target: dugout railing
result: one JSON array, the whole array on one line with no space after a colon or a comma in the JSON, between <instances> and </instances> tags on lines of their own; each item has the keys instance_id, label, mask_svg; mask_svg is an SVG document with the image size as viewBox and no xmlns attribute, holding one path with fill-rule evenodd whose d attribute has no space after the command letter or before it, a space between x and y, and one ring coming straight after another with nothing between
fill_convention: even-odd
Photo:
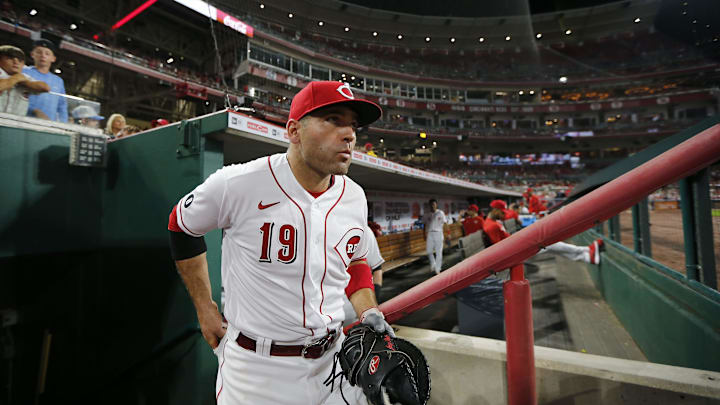
<instances>
[{"instance_id":1,"label":"dugout railing","mask_svg":"<svg viewBox=\"0 0 720 405\"><path fill-rule=\"evenodd\" d=\"M647 162L587 194L527 228L463 261L445 272L406 291L380 305L389 322L394 322L409 314L494 273L511 268L511 278L505 285L507 353L508 404L537 404L535 392L532 316L529 286L523 275L522 263L534 255L543 247L574 236L616 216L622 211L642 201L651 193L661 187L692 175L716 162L720 154L720 124L716 124ZM707 344L707 356L720 359L720 349L717 345ZM718 340L718 333L716 329L708 335L709 344ZM710 305L707 309L717 312L716 306Z\"/></svg>"}]
</instances>

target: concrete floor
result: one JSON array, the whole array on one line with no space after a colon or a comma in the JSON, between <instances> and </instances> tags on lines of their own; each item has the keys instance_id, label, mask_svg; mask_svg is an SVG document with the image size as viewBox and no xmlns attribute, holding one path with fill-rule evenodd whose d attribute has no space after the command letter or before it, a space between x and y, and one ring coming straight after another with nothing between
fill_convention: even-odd
<instances>
[{"instance_id":1,"label":"concrete floor","mask_svg":"<svg viewBox=\"0 0 720 405\"><path fill-rule=\"evenodd\" d=\"M647 361L645 357L596 290L583 265L549 255L539 255L528 261L526 276L530 282L533 299L533 318L535 333L535 345L626 359ZM459 333L458 300L454 295L434 303L398 321L398 325L448 332ZM378 300L382 302L434 276L429 267L427 258L384 274L383 290ZM446 253L443 262L443 271L461 261L460 253L453 249ZM493 318L479 314L480 323ZM508 276L508 272L503 272L497 276L505 280ZM468 333L475 336L494 337L475 333ZM463 316L468 313L466 307Z\"/></svg>"}]
</instances>

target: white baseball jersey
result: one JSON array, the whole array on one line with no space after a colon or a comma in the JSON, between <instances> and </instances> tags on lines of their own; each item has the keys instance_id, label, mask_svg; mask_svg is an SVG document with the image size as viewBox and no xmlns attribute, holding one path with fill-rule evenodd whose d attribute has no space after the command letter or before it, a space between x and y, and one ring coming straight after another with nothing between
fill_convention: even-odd
<instances>
[{"instance_id":1,"label":"white baseball jersey","mask_svg":"<svg viewBox=\"0 0 720 405\"><path fill-rule=\"evenodd\" d=\"M443 226L447 221L446 217L443 211L438 209L434 212L428 212L424 215L423 221L425 225L425 230L429 232L433 232L437 231L442 232L443 230Z\"/></svg>"},{"instance_id":2,"label":"white baseball jersey","mask_svg":"<svg viewBox=\"0 0 720 405\"><path fill-rule=\"evenodd\" d=\"M180 228L189 235L200 236L217 227L224 230L222 245L222 279L226 294L225 315L229 322L248 336L268 338L279 344L305 342L339 327L344 319L342 296L350 278L347 269L350 261L365 258L368 251L367 206L365 194L361 187L345 176L334 176L332 186L316 199L300 185L292 173L285 153L265 157L246 163L224 167L208 177L206 181L181 199L177 206L177 217Z\"/></svg>"},{"instance_id":3,"label":"white baseball jersey","mask_svg":"<svg viewBox=\"0 0 720 405\"><path fill-rule=\"evenodd\" d=\"M382 265L385 261L380 252L379 246L375 236L370 228L366 228L366 233L368 236L367 240L368 244L368 253L366 258L369 266L373 270L377 268Z\"/></svg>"}]
</instances>

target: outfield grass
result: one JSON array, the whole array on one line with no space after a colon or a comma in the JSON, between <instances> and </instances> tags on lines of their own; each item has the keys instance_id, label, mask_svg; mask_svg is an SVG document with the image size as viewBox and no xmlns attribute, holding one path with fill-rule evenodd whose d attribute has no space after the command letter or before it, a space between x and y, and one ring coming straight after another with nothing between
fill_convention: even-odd
<instances>
[{"instance_id":1,"label":"outfield grass","mask_svg":"<svg viewBox=\"0 0 720 405\"><path fill-rule=\"evenodd\" d=\"M712 209L712 216L715 216L720 217L720 209Z\"/></svg>"}]
</instances>

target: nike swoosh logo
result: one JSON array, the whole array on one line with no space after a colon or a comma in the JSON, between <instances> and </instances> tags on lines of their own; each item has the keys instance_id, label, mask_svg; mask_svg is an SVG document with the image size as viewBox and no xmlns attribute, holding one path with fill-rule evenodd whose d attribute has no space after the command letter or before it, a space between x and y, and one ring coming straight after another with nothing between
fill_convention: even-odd
<instances>
[{"instance_id":1,"label":"nike swoosh logo","mask_svg":"<svg viewBox=\"0 0 720 405\"><path fill-rule=\"evenodd\" d=\"M264 205L263 206L262 201L258 203L258 208L259 210L263 210L265 209L273 206L280 203L281 202L277 202L266 205Z\"/></svg>"}]
</instances>

